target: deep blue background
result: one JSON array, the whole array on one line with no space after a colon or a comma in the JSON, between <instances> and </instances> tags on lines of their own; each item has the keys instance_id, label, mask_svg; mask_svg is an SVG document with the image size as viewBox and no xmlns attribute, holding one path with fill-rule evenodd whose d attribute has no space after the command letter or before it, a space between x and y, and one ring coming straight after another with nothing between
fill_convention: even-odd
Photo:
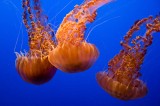
<instances>
[{"instance_id":1,"label":"deep blue background","mask_svg":"<svg viewBox=\"0 0 160 106\"><path fill-rule=\"evenodd\" d=\"M96 21L91 24L87 25L89 29L86 31L86 35L95 26L106 20L111 19L105 23L95 28L90 34L88 41L95 44L98 48L100 52L100 56L96 63L88 70L82 73L72 74L68 74L58 71L53 79L49 82L43 85L39 86L32 85L27 83L22 80L16 71L15 66L15 61L16 57L14 53L14 49L18 35L19 35L19 39L16 47L16 51L23 51L24 49L28 49L27 41L27 37L26 30L22 23L22 28L20 28L22 20L21 15L22 11L21 4L21 0L1 0L0 3L0 106L160 106L160 45L160 33L154 34L154 40L152 46L148 47L148 52L141 70L143 76L140 78L145 81L149 89L148 94L144 98L130 101L122 101L112 97L101 88L97 83L95 77L96 73L103 70L107 68L107 64L110 59L119 52L121 48L119 44L120 41L133 23L138 19L146 17L150 15L154 15L154 16L160 12L160 0L118 0L108 5L101 7L98 11L97 21ZM72 10L75 4L80 4L84 0L74 0L60 13L61 9L71 0L41 0L43 9L45 14L49 16L50 23L51 23L56 27L53 29L57 29L57 27L61 22L64 16L71 10ZM143 34L143 31L140 31L136 34ZM50 20L55 16L56 16L56 20Z\"/></svg>"}]
</instances>

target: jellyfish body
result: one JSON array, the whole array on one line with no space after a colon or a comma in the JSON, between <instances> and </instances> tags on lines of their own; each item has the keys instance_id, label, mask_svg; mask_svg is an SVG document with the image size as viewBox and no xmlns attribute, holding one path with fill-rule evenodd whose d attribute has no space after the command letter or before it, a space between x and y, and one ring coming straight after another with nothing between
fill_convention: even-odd
<instances>
[{"instance_id":1,"label":"jellyfish body","mask_svg":"<svg viewBox=\"0 0 160 106\"><path fill-rule=\"evenodd\" d=\"M49 51L53 49L55 44L54 43L52 40L52 32L53 32L49 25L45 24L46 18L42 13L42 11L40 5L39 0L35 0L33 1L34 5L33 9L32 8L30 5L30 1L28 0L23 0L22 5L22 6L24 10L23 17L23 21L26 27L28 32L29 42L29 48L30 48L28 53L20 53L22 54L16 53L16 55L17 57L15 62L16 68L19 74L22 78L24 80L27 82L38 85L48 82L55 74L56 70L56 69L53 65L52 66L48 60L48 55ZM33 11L37 14L36 15L32 14Z\"/></svg>"},{"instance_id":2,"label":"jellyfish body","mask_svg":"<svg viewBox=\"0 0 160 106\"><path fill-rule=\"evenodd\" d=\"M120 53L115 56L114 58L109 61L108 66L108 71L106 72L98 72L96 76L97 81L100 86L107 92L114 97L119 98L117 99L128 100L135 99L143 97L147 94L147 88L143 81L138 78L141 76L140 69L147 51L147 47L151 45L152 43L152 33L155 32L160 32L160 18L159 16L154 19L153 20L151 16L147 18L145 18L136 22L135 23L127 33L125 37L124 35L124 41L121 41L121 44L123 48L120 52ZM144 35L145 36L136 36L136 38L132 39L132 36L134 32L140 29L140 25L147 22L146 27L146 31Z\"/></svg>"},{"instance_id":3,"label":"jellyfish body","mask_svg":"<svg viewBox=\"0 0 160 106\"><path fill-rule=\"evenodd\" d=\"M69 43L65 43L64 45L60 47L59 46L53 51L55 52L50 53L49 58L49 59L52 64L54 63L55 66L65 72L71 73L80 72L86 70L92 66L96 60L98 56L98 54L99 54L97 49L94 45L84 42L83 42L78 45L73 45Z\"/></svg>"},{"instance_id":4,"label":"jellyfish body","mask_svg":"<svg viewBox=\"0 0 160 106\"><path fill-rule=\"evenodd\" d=\"M52 66L49 62L47 57L40 58L36 57L32 56L34 57L29 56L29 57L18 54L17 55L16 64L16 68L19 74L22 78L24 80L30 83L38 85L41 84L48 82L54 75L56 71L56 68Z\"/></svg>"},{"instance_id":5,"label":"jellyfish body","mask_svg":"<svg viewBox=\"0 0 160 106\"><path fill-rule=\"evenodd\" d=\"M60 26L56 34L56 36L58 43L57 47L49 53L49 62L57 68L65 72L72 73L81 72L86 70L92 66L95 62L97 59L99 55L99 52L95 45L91 44L86 42L84 38L84 33L86 29L86 26L87 22L93 22L96 16L96 10L103 5L110 2L110 0L86 0L84 3L79 6L77 4L75 7L69 14L67 14Z\"/></svg>"},{"instance_id":6,"label":"jellyfish body","mask_svg":"<svg viewBox=\"0 0 160 106\"><path fill-rule=\"evenodd\" d=\"M98 83L104 90L114 97L124 100L139 98L145 96L148 90L146 86L143 82L144 81L142 81L138 79L134 80L135 81L131 83L133 84L125 84L122 82L115 80L110 76L109 76L107 72L98 72L96 76Z\"/></svg>"}]
</instances>

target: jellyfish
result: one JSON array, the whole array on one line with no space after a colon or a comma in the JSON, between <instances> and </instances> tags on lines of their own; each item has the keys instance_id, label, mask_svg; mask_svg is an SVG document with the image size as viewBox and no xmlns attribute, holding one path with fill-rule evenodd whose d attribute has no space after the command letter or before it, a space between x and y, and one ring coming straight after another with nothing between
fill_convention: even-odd
<instances>
[{"instance_id":1,"label":"jellyfish","mask_svg":"<svg viewBox=\"0 0 160 106\"><path fill-rule=\"evenodd\" d=\"M112 96L119 99L124 100L131 100L144 97L147 94L148 90L146 85L140 78L141 74L140 72L141 66L144 60L145 54L146 56L148 45L149 47L152 43L153 38L152 35L155 32L160 32L160 16L158 16L154 18L151 15L150 17L139 20L135 22L135 23L127 33L124 37L124 40L120 42L121 46L123 47L121 51L115 57L109 61L108 66L108 71L105 71L99 72L96 74L96 78L99 85L107 92ZM144 35L142 36L139 35L132 39L134 32L140 30L140 26L143 25L144 23L146 27L146 31Z\"/></svg>"},{"instance_id":2,"label":"jellyfish","mask_svg":"<svg viewBox=\"0 0 160 106\"><path fill-rule=\"evenodd\" d=\"M73 10L66 15L57 31L56 36L57 41L58 43L56 48L50 52L48 58L51 64L55 66L57 68L64 72L71 73L75 73L84 71L88 69L94 64L97 59L99 55L99 52L95 45L90 43L86 42L84 35L84 33L86 29L86 24L94 21L96 16L96 10L100 7L112 1L110 0L85 0L85 2L80 5L76 5Z\"/></svg>"},{"instance_id":3,"label":"jellyfish","mask_svg":"<svg viewBox=\"0 0 160 106\"><path fill-rule=\"evenodd\" d=\"M18 72L24 81L37 85L43 84L47 82L55 75L56 69L48 60L48 55L50 50L54 49L55 45L55 43L52 39L53 35L54 37L53 31L50 26L50 25L46 23L47 21L47 15L46 17L43 13L42 15L42 9L41 9L39 0L33 0L32 3L30 0L22 0L22 8L24 9L23 16L23 22L27 30L28 35L29 39L29 51L25 53L17 53L16 51L16 56L15 65ZM33 7L31 6L31 2L33 5Z\"/></svg>"}]
</instances>

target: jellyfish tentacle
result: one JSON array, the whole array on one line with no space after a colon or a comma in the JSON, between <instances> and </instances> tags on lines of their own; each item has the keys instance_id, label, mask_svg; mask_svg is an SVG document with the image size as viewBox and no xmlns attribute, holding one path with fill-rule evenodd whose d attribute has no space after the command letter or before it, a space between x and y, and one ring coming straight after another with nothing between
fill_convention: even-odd
<instances>
[{"instance_id":1,"label":"jellyfish tentacle","mask_svg":"<svg viewBox=\"0 0 160 106\"><path fill-rule=\"evenodd\" d=\"M42 9L40 8L40 4L39 0L33 0L34 2L34 7L33 7L36 12L36 15L37 21L40 21L41 16L42 12Z\"/></svg>"},{"instance_id":2,"label":"jellyfish tentacle","mask_svg":"<svg viewBox=\"0 0 160 106\"><path fill-rule=\"evenodd\" d=\"M22 17L23 18L23 22L27 29L31 28L30 27L28 21L30 20L27 19L29 15L28 12L27 8L28 4L28 1L24 0L22 0L22 8L24 9Z\"/></svg>"},{"instance_id":3,"label":"jellyfish tentacle","mask_svg":"<svg viewBox=\"0 0 160 106\"><path fill-rule=\"evenodd\" d=\"M23 21L25 25L29 32L29 29L33 28L31 29L33 29L35 24L34 23L34 17L32 13L32 9L30 5L30 0L22 0L22 8L24 9L22 17L23 17Z\"/></svg>"},{"instance_id":4,"label":"jellyfish tentacle","mask_svg":"<svg viewBox=\"0 0 160 106\"><path fill-rule=\"evenodd\" d=\"M45 25L48 20L48 17L42 13L42 9L40 8L41 6L40 2L38 1L40 0L33 0L34 6L35 7L33 7L36 15L35 15L37 23L43 25Z\"/></svg>"}]
</instances>

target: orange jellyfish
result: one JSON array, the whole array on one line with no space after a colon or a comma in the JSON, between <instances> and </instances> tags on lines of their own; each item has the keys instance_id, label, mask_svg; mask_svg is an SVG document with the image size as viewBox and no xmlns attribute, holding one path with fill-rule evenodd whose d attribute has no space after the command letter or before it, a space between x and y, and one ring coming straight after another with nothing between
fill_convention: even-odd
<instances>
[{"instance_id":1,"label":"orange jellyfish","mask_svg":"<svg viewBox=\"0 0 160 106\"><path fill-rule=\"evenodd\" d=\"M150 17L137 21L135 23L127 33L124 37L124 39L121 43L121 44L123 48L120 52L120 53L115 56L114 58L109 61L108 66L108 71L100 72L97 73L96 78L99 85L107 92L112 96L123 100L128 100L135 99L143 97L147 94L147 88L143 81L138 78L141 76L141 73L139 72L144 59L145 55L147 51L147 47L151 45L152 43L152 33L155 32L160 32L160 18L159 16L153 19L150 15ZM140 25L144 24L142 23L146 23L146 31L144 35L142 36L136 36L136 38L132 38L134 32L140 29Z\"/></svg>"},{"instance_id":2,"label":"orange jellyfish","mask_svg":"<svg viewBox=\"0 0 160 106\"><path fill-rule=\"evenodd\" d=\"M49 81L54 75L56 71L56 68L50 64L50 63L48 60L48 55L49 51L53 49L55 44L54 43L52 40L53 32L53 31L49 25L47 23L46 25L47 18L46 16L42 14L42 10L41 9L39 0L34 0L33 3L33 7L31 7L31 5L30 0L22 0L22 6L24 10L23 15L23 21L27 29L29 40L29 49L28 53L20 53L22 54L16 53L16 55L17 57L15 62L16 68L19 74L22 78L24 80L27 82L38 85Z\"/></svg>"},{"instance_id":3,"label":"orange jellyfish","mask_svg":"<svg viewBox=\"0 0 160 106\"><path fill-rule=\"evenodd\" d=\"M67 14L60 26L56 34L56 36L58 43L57 47L49 53L49 59L50 63L56 67L64 72L71 73L81 72L86 70L90 68L95 62L97 59L99 55L99 52L95 45L91 44L86 42L84 38L84 33L86 29L86 25L89 21L90 23L94 21L96 16L96 11L97 9L105 4L109 3L112 0L85 0L85 2L79 6L77 4L75 7L69 14Z\"/></svg>"}]
</instances>

